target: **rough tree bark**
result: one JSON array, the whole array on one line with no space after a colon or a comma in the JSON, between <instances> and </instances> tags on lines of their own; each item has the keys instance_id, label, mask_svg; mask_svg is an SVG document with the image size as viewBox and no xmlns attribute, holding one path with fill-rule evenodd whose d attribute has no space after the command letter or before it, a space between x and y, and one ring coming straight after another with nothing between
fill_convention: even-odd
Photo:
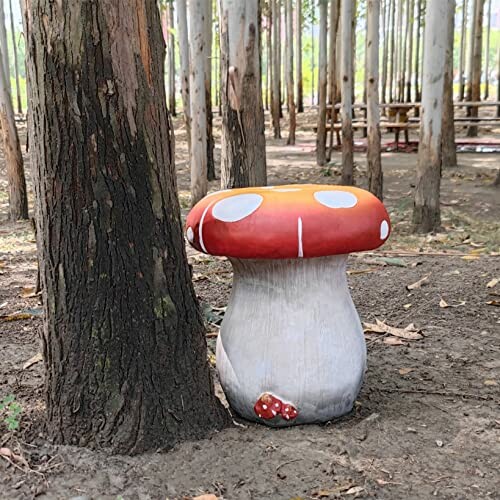
<instances>
[{"instance_id":1,"label":"rough tree bark","mask_svg":"<svg viewBox=\"0 0 500 500\"><path fill-rule=\"evenodd\" d=\"M482 55L482 43L484 8L484 0L475 0L475 9L474 20L475 24L474 33L474 42L472 62L471 100L471 101L476 102L481 101L480 83L481 85ZM478 132L478 128L475 124L468 127L467 134L468 137L477 137ZM478 106L470 106L470 117L473 119L478 117Z\"/></svg>"},{"instance_id":2,"label":"rough tree bark","mask_svg":"<svg viewBox=\"0 0 500 500\"><path fill-rule=\"evenodd\" d=\"M17 108L19 114L23 114L21 95L20 89L19 74L19 66L17 52L17 48L15 28L14 18L12 4L12 0L9 0L10 14L12 43L14 59L15 79L16 86Z\"/></svg>"},{"instance_id":3,"label":"rough tree bark","mask_svg":"<svg viewBox=\"0 0 500 500\"><path fill-rule=\"evenodd\" d=\"M466 45L467 16L468 0L463 0L462 8L461 27L460 47L459 60L459 100L463 102L465 95L465 89L464 68Z\"/></svg>"},{"instance_id":4,"label":"rough tree bark","mask_svg":"<svg viewBox=\"0 0 500 500\"><path fill-rule=\"evenodd\" d=\"M206 47L205 51L206 55L204 62L206 103L207 131L207 177L208 181L212 181L216 179L215 169L214 152L213 123L212 98L212 80L211 75L212 57L212 45L213 41L212 30L212 19L213 7L212 0L206 0L206 4L204 7L205 17L204 36Z\"/></svg>"},{"instance_id":5,"label":"rough tree bark","mask_svg":"<svg viewBox=\"0 0 500 500\"><path fill-rule=\"evenodd\" d=\"M289 118L289 135L287 141L288 145L295 145L296 121L296 114L294 94L294 80L293 71L294 67L293 62L294 47L293 38L293 5L292 0L286 0L286 49L285 53L287 62L286 67L287 103Z\"/></svg>"},{"instance_id":6,"label":"rough tree bark","mask_svg":"<svg viewBox=\"0 0 500 500\"><path fill-rule=\"evenodd\" d=\"M97 446L121 453L132 453L172 446L180 440L198 438L227 424L226 414L215 396L207 362L203 325L197 306L186 259L176 187L172 136L164 86L164 49L158 9L155 0L113 0L66 2L64 8L50 0L27 0L25 20L28 59L31 145L37 204L37 233L45 313L43 340L46 380L47 428L50 439L60 443Z\"/></svg>"},{"instance_id":7,"label":"rough tree bark","mask_svg":"<svg viewBox=\"0 0 500 500\"><path fill-rule=\"evenodd\" d=\"M167 45L168 73L168 83L169 101L169 110L172 116L176 116L176 108L175 95L176 91L175 72L175 44L173 12L174 11L173 0L168 0L166 4L166 8L167 24L168 30L166 35Z\"/></svg>"},{"instance_id":8,"label":"rough tree bark","mask_svg":"<svg viewBox=\"0 0 500 500\"><path fill-rule=\"evenodd\" d=\"M444 82L442 126L442 163L443 167L457 167L457 162L454 120L453 85L453 58L454 36L454 15L449 15L448 17L447 36ZM450 8L452 13L454 14L455 10L455 0L446 0L451 4Z\"/></svg>"},{"instance_id":9,"label":"rough tree bark","mask_svg":"<svg viewBox=\"0 0 500 500\"><path fill-rule=\"evenodd\" d=\"M9 95L11 95L10 69L8 50L7 35L5 21L5 17L4 4L3 0L0 3L0 49L2 52L2 56L1 60L4 68L4 72L6 79L7 90Z\"/></svg>"},{"instance_id":10,"label":"rough tree bark","mask_svg":"<svg viewBox=\"0 0 500 500\"><path fill-rule=\"evenodd\" d=\"M380 0L368 0L367 7L367 104L368 145L367 154L368 178L369 191L382 200L383 194L383 177L381 161L381 144L380 121L378 80L379 80L379 30Z\"/></svg>"},{"instance_id":11,"label":"rough tree bark","mask_svg":"<svg viewBox=\"0 0 500 500\"><path fill-rule=\"evenodd\" d=\"M354 181L353 142L352 113L352 98L353 67L352 24L354 12L354 7L353 2L343 0L341 3L341 36L342 40L341 55L341 72L342 78L341 101L342 133L342 183L345 185L352 185Z\"/></svg>"},{"instance_id":12,"label":"rough tree bark","mask_svg":"<svg viewBox=\"0 0 500 500\"><path fill-rule=\"evenodd\" d=\"M15 122L14 111L7 81L8 77L5 73L3 64L0 64L0 125L5 158L8 184L9 202L9 220L28 219L28 207L26 186L23 161L19 139ZM3 47L0 47L0 61L3 61Z\"/></svg>"},{"instance_id":13,"label":"rough tree bark","mask_svg":"<svg viewBox=\"0 0 500 500\"><path fill-rule=\"evenodd\" d=\"M319 0L319 40L318 79L318 102L319 106L317 126L316 153L317 164L321 166L326 163L326 128L327 106L327 32L328 0Z\"/></svg>"},{"instance_id":14,"label":"rough tree bark","mask_svg":"<svg viewBox=\"0 0 500 500\"><path fill-rule=\"evenodd\" d=\"M264 126L264 117L260 76L258 14L258 6L256 1L246 2L242 0L220 0L221 61L223 122L222 120L221 184L222 188L233 188L249 186L263 186L267 183Z\"/></svg>"},{"instance_id":15,"label":"rough tree bark","mask_svg":"<svg viewBox=\"0 0 500 500\"><path fill-rule=\"evenodd\" d=\"M205 34L206 0L189 0L188 4L190 63L190 86L191 140L190 166L191 170L191 205L195 204L207 194L208 185L207 178L208 167L207 158L207 122L205 76L205 61L208 56L206 51Z\"/></svg>"},{"instance_id":16,"label":"rough tree bark","mask_svg":"<svg viewBox=\"0 0 500 500\"><path fill-rule=\"evenodd\" d=\"M447 26L448 17L452 14L453 0L427 0L425 20L424 61L422 79L422 107L416 185L413 212L413 228L415 232L425 233L438 229L440 225L440 186L442 157L441 153L444 76L443 68L445 67L448 33L442 26Z\"/></svg>"},{"instance_id":17,"label":"rough tree bark","mask_svg":"<svg viewBox=\"0 0 500 500\"><path fill-rule=\"evenodd\" d=\"M181 84L181 94L183 105L183 111L185 123L188 146L188 152L190 152L191 136L191 119L190 108L189 85L189 45L188 36L187 13L186 0L176 0L177 26L177 31L179 43L180 68Z\"/></svg>"},{"instance_id":18,"label":"rough tree bark","mask_svg":"<svg viewBox=\"0 0 500 500\"><path fill-rule=\"evenodd\" d=\"M303 95L303 83L302 60L302 27L303 23L302 4L302 0L296 0L296 74L297 96L297 112L301 114L304 110Z\"/></svg>"},{"instance_id":19,"label":"rough tree bark","mask_svg":"<svg viewBox=\"0 0 500 500\"><path fill-rule=\"evenodd\" d=\"M487 22L486 36L485 57L485 71L484 73L485 77L485 81L484 100L487 100L489 96L489 62L490 44L491 22L491 6L492 2L490 0L488 1Z\"/></svg>"},{"instance_id":20,"label":"rough tree bark","mask_svg":"<svg viewBox=\"0 0 500 500\"><path fill-rule=\"evenodd\" d=\"M280 10L278 6L279 0L271 0L272 4L271 14L272 18L272 30L273 34L272 41L272 78L271 109L274 136L275 140L281 138L280 121L280 113L281 109L280 96L280 59L279 55L280 51L280 41L279 24L278 20L280 15Z\"/></svg>"}]
</instances>

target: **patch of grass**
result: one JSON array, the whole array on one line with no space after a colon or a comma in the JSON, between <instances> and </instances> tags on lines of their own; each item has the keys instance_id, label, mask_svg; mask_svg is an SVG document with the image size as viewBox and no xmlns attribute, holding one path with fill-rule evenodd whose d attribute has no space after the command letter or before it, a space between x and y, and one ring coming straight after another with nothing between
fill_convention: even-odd
<instances>
[{"instance_id":1,"label":"patch of grass","mask_svg":"<svg viewBox=\"0 0 500 500\"><path fill-rule=\"evenodd\" d=\"M4 397L0 403L0 418L9 431L14 431L19 428L20 424L22 409L20 405L16 400L14 395L11 394Z\"/></svg>"}]
</instances>

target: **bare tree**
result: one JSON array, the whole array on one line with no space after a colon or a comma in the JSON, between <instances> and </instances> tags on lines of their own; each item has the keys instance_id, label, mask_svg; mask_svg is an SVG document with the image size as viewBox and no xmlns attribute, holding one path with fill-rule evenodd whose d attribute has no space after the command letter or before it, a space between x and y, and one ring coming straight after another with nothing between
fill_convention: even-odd
<instances>
[{"instance_id":1,"label":"bare tree","mask_svg":"<svg viewBox=\"0 0 500 500\"><path fill-rule=\"evenodd\" d=\"M353 57L352 34L354 7L354 3L346 0L341 3L341 36L342 40L341 57L341 72L342 78L341 101L342 131L342 184L351 186L354 182L353 140L352 116L353 90Z\"/></svg>"},{"instance_id":2,"label":"bare tree","mask_svg":"<svg viewBox=\"0 0 500 500\"><path fill-rule=\"evenodd\" d=\"M295 145L296 119L296 113L294 97L293 55L294 51L293 34L293 7L292 0L286 0L286 63L287 104L289 117L289 134L287 144L291 145Z\"/></svg>"},{"instance_id":3,"label":"bare tree","mask_svg":"<svg viewBox=\"0 0 500 500\"><path fill-rule=\"evenodd\" d=\"M424 60L423 59L423 55L421 58L421 52L420 48L421 44L421 38L422 10L422 0L417 0L417 18L416 41L415 57L414 78L414 82L415 102L421 102L421 91L419 77L420 79L420 59ZM420 114L420 108L417 107L415 110L415 115L417 118Z\"/></svg>"},{"instance_id":4,"label":"bare tree","mask_svg":"<svg viewBox=\"0 0 500 500\"><path fill-rule=\"evenodd\" d=\"M489 96L489 62L490 44L491 22L491 8L492 2L490 0L488 1L487 22L486 38L485 57L485 81L484 100L487 100Z\"/></svg>"},{"instance_id":5,"label":"bare tree","mask_svg":"<svg viewBox=\"0 0 500 500\"><path fill-rule=\"evenodd\" d=\"M212 0L206 0L207 5L205 12L206 14L204 26L204 36L206 47L206 54L204 66L205 76L206 109L207 125L207 178L209 182L216 179L215 169L214 152L213 123L212 98L212 80L211 76L212 58L212 45L213 41L212 30L212 22L213 4Z\"/></svg>"},{"instance_id":6,"label":"bare tree","mask_svg":"<svg viewBox=\"0 0 500 500\"><path fill-rule=\"evenodd\" d=\"M389 101L392 102L394 101L394 81L395 77L396 57L396 48L395 44L396 28L395 18L396 10L396 0L390 0L390 4L389 8L390 12L390 48L389 52L390 58L389 85Z\"/></svg>"},{"instance_id":7,"label":"bare tree","mask_svg":"<svg viewBox=\"0 0 500 500\"><path fill-rule=\"evenodd\" d=\"M243 0L221 0L220 6L221 61L223 121L222 125L221 164L221 187L226 188L253 186L261 186L266 184L266 166L263 105L260 75L260 64L258 18L258 5L256 1L247 2Z\"/></svg>"},{"instance_id":8,"label":"bare tree","mask_svg":"<svg viewBox=\"0 0 500 500\"><path fill-rule=\"evenodd\" d=\"M477 22L477 6L480 1L482 2L485 0L471 0L471 24L469 32L469 40L468 42L466 66L467 67L466 92L466 101L470 102L472 99L472 90L473 70L473 66L475 39L475 34ZM471 108L467 106L467 116L470 116Z\"/></svg>"},{"instance_id":9,"label":"bare tree","mask_svg":"<svg viewBox=\"0 0 500 500\"><path fill-rule=\"evenodd\" d=\"M190 90L191 134L191 150L190 154L191 170L191 204L195 204L207 194L208 185L207 180L207 131L205 77L205 61L207 57L205 39L205 21L207 6L206 0L189 0L188 5L190 61Z\"/></svg>"},{"instance_id":10,"label":"bare tree","mask_svg":"<svg viewBox=\"0 0 500 500\"><path fill-rule=\"evenodd\" d=\"M462 8L461 29L460 45L459 62L459 100L463 102L465 95L464 65L465 60L466 44L467 16L468 0L463 0Z\"/></svg>"},{"instance_id":11,"label":"bare tree","mask_svg":"<svg viewBox=\"0 0 500 500\"><path fill-rule=\"evenodd\" d=\"M17 48L15 28L14 18L12 4L12 0L9 0L11 26L12 45L14 58L15 79L16 85L17 109L19 114L23 114L21 95L19 77L19 66L18 61Z\"/></svg>"},{"instance_id":12,"label":"bare tree","mask_svg":"<svg viewBox=\"0 0 500 500\"><path fill-rule=\"evenodd\" d=\"M409 4L409 8L407 13L408 19L408 32L407 30L408 38L408 48L407 52L406 73L406 102L411 102L411 77L412 71L413 49L413 43L414 13L414 0L410 0Z\"/></svg>"},{"instance_id":13,"label":"bare tree","mask_svg":"<svg viewBox=\"0 0 500 500\"><path fill-rule=\"evenodd\" d=\"M367 73L367 105L368 145L367 154L368 180L369 190L381 200L383 196L383 177L381 161L381 139L380 126L379 93L378 85L379 77L379 29L380 7L380 0L367 0L367 65L366 69Z\"/></svg>"},{"instance_id":14,"label":"bare tree","mask_svg":"<svg viewBox=\"0 0 500 500\"><path fill-rule=\"evenodd\" d=\"M180 68L181 84L181 94L183 105L183 112L185 121L188 149L190 152L191 136L190 100L189 93L189 70L190 66L189 59L189 49L186 0L176 0L177 26L177 31L179 43Z\"/></svg>"},{"instance_id":15,"label":"bare tree","mask_svg":"<svg viewBox=\"0 0 500 500\"><path fill-rule=\"evenodd\" d=\"M438 229L440 225L440 187L442 156L441 152L442 134L442 120L444 81L444 74L443 70L445 66L448 36L447 29L443 29L443 25L447 27L449 16L453 15L453 0L428 0L425 19L424 64L422 95L422 111L417 170L417 176L413 212L413 223L415 232L428 232Z\"/></svg>"},{"instance_id":16,"label":"bare tree","mask_svg":"<svg viewBox=\"0 0 500 500\"><path fill-rule=\"evenodd\" d=\"M28 219L28 207L26 186L23 161L19 139L14 117L14 112L12 102L7 83L7 77L4 70L4 65L0 63L0 125L6 163L9 197L9 217L11 220ZM0 60L3 61L3 48L0 48Z\"/></svg>"},{"instance_id":17,"label":"bare tree","mask_svg":"<svg viewBox=\"0 0 500 500\"><path fill-rule=\"evenodd\" d=\"M388 59L389 39L389 21L390 17L389 6L389 0L382 0L382 24L383 44L382 67L382 77L381 102L386 104L387 100L386 94L387 92Z\"/></svg>"},{"instance_id":18,"label":"bare tree","mask_svg":"<svg viewBox=\"0 0 500 500\"><path fill-rule=\"evenodd\" d=\"M317 127L316 156L318 165L324 165L326 162L326 118L327 114L326 110L327 102L327 36L328 0L319 0L319 55L318 68L319 72L318 77L318 101L319 107Z\"/></svg>"},{"instance_id":19,"label":"bare tree","mask_svg":"<svg viewBox=\"0 0 500 500\"><path fill-rule=\"evenodd\" d=\"M280 59L279 55L280 51L280 43L279 22L278 22L280 14L279 3L280 0L270 0L272 3L272 30L273 34L272 41L272 53L273 57L272 62L272 77L271 108L273 126L274 136L275 140L281 138L280 121L281 108L280 97Z\"/></svg>"},{"instance_id":20,"label":"bare tree","mask_svg":"<svg viewBox=\"0 0 500 500\"><path fill-rule=\"evenodd\" d=\"M337 143L340 144L340 132L334 127L337 121L338 113L336 105L338 101L338 83L337 85L339 68L337 63L338 59L337 46L336 39L337 41L340 13L340 0L331 0L329 14L329 45L328 52L329 56L328 65L328 101L331 105L330 122L330 134L329 149L326 160L330 161L333 149L333 145L334 133L337 137Z\"/></svg>"},{"instance_id":21,"label":"bare tree","mask_svg":"<svg viewBox=\"0 0 500 500\"><path fill-rule=\"evenodd\" d=\"M8 94L11 95L10 70L8 50L7 35L6 31L5 18L4 4L3 0L0 3L0 49L2 53L2 62L6 79L5 83L6 83Z\"/></svg>"},{"instance_id":22,"label":"bare tree","mask_svg":"<svg viewBox=\"0 0 500 500\"><path fill-rule=\"evenodd\" d=\"M303 83L302 60L302 31L303 21L302 4L302 0L296 0L296 63L296 73L297 95L297 112L301 114L304 110L303 95Z\"/></svg>"},{"instance_id":23,"label":"bare tree","mask_svg":"<svg viewBox=\"0 0 500 500\"><path fill-rule=\"evenodd\" d=\"M453 57L454 35L454 15L450 15L448 17L446 55L444 81L443 106L442 139L442 163L443 167L455 167L457 163L455 136L454 117L453 88ZM447 0L451 3L450 10L454 14L455 10L455 0Z\"/></svg>"}]
</instances>

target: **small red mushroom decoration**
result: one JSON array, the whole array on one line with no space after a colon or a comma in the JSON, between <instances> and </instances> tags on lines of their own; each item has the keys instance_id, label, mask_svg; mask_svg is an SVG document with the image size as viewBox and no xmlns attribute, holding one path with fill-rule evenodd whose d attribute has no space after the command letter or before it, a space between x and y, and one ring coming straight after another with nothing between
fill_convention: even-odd
<instances>
[{"instance_id":1,"label":"small red mushroom decoration","mask_svg":"<svg viewBox=\"0 0 500 500\"><path fill-rule=\"evenodd\" d=\"M284 404L282 405L281 414L282 418L286 420L291 420L295 419L298 415L298 411L297 410L293 405L289 404Z\"/></svg>"},{"instance_id":2,"label":"small red mushroom decoration","mask_svg":"<svg viewBox=\"0 0 500 500\"><path fill-rule=\"evenodd\" d=\"M276 397L269 393L264 393L258 400L255 404L254 407L255 414L260 418L267 420L271 419L277 416L281 412L282 408L282 403L280 399Z\"/></svg>"}]
</instances>

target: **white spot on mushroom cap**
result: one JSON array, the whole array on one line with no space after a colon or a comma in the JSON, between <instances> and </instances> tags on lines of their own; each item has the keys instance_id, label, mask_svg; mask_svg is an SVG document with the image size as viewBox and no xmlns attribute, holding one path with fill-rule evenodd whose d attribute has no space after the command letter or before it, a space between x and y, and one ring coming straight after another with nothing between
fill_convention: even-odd
<instances>
[{"instance_id":1,"label":"white spot on mushroom cap","mask_svg":"<svg viewBox=\"0 0 500 500\"><path fill-rule=\"evenodd\" d=\"M387 221L385 220L381 222L380 229L380 238L384 240L385 239L386 239L389 233L389 225Z\"/></svg>"},{"instance_id":2,"label":"white spot on mushroom cap","mask_svg":"<svg viewBox=\"0 0 500 500\"><path fill-rule=\"evenodd\" d=\"M314 198L321 204L327 207L332 208L351 208L355 206L358 202L357 197L353 194L349 192L343 191L318 191L314 193Z\"/></svg>"},{"instance_id":3,"label":"white spot on mushroom cap","mask_svg":"<svg viewBox=\"0 0 500 500\"><path fill-rule=\"evenodd\" d=\"M194 233L192 228L190 227L188 227L186 233L187 238L190 243L192 243L194 239Z\"/></svg>"},{"instance_id":4,"label":"white spot on mushroom cap","mask_svg":"<svg viewBox=\"0 0 500 500\"><path fill-rule=\"evenodd\" d=\"M224 222L234 222L239 221L247 217L259 208L263 201L263 196L256 194L239 194L216 202L212 210L213 217Z\"/></svg>"},{"instance_id":5,"label":"white spot on mushroom cap","mask_svg":"<svg viewBox=\"0 0 500 500\"><path fill-rule=\"evenodd\" d=\"M263 404L262 407L264 410L268 410L266 409L268 408L266 404Z\"/></svg>"}]
</instances>

